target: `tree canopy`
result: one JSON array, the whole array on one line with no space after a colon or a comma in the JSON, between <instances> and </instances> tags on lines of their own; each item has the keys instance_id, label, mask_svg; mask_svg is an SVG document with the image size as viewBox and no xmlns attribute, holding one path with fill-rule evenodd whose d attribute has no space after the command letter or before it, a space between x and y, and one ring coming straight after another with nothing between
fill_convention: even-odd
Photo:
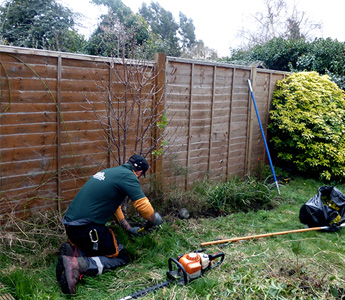
<instances>
[{"instance_id":1,"label":"tree canopy","mask_svg":"<svg viewBox=\"0 0 345 300\"><path fill-rule=\"evenodd\" d=\"M140 53L148 57L152 58L154 52L163 52L170 56L180 56L182 52L187 52L196 44L195 28L193 24L193 20L189 18L181 12L179 16L179 23L175 21L173 15L170 11L166 10L157 2L152 2L148 5L144 3L137 14L136 14L120 0L91 0L95 5L105 5L108 9L107 14L101 16L101 22L90 38L88 48L89 54L100 55L130 56L129 52L134 48L140 49Z\"/></svg>"},{"instance_id":2,"label":"tree canopy","mask_svg":"<svg viewBox=\"0 0 345 300\"><path fill-rule=\"evenodd\" d=\"M165 43L166 51L168 55L176 56L180 56L180 49L179 40L177 34L179 27L173 16L171 12L166 10L157 2L151 2L148 7L144 2L139 10L140 15L144 18L149 26L152 33Z\"/></svg>"},{"instance_id":3,"label":"tree canopy","mask_svg":"<svg viewBox=\"0 0 345 300\"><path fill-rule=\"evenodd\" d=\"M153 2L149 5L143 4L139 13L135 13L120 0L90 0L93 4L107 6L108 12L101 16L99 24L88 40L78 33L75 28L77 20L81 15L73 12L68 8L60 4L55 0L6 0L0 8L0 19L1 23L0 34L0 42L4 44L32 48L54 50L60 51L79 52L94 55L115 56L119 57L123 56L128 57L133 56L133 49L139 50L143 57L152 59L155 52L163 52L171 56L179 56L183 53L192 53L191 49L196 45L195 27L192 20L180 11L179 22L175 21L171 12L165 9L158 3Z\"/></svg>"},{"instance_id":4,"label":"tree canopy","mask_svg":"<svg viewBox=\"0 0 345 300\"><path fill-rule=\"evenodd\" d=\"M43 1L37 0L12 0L6 2L0 8L0 23L1 21L0 34L2 43L16 46L43 49L63 51L78 52L83 48L85 40L75 29L77 14L73 13L70 9L59 4L54 0L47 0Z\"/></svg>"},{"instance_id":5,"label":"tree canopy","mask_svg":"<svg viewBox=\"0 0 345 300\"><path fill-rule=\"evenodd\" d=\"M129 56L130 49L139 46L143 46L150 37L148 26L144 19L138 15L133 13L130 8L125 5L119 0L110 1L108 0L92 0L92 2L99 5L102 4L108 7L108 11L107 14L101 16L101 20L98 26L91 36L89 40L87 48L89 54L95 55L112 56L122 57L122 55Z\"/></svg>"}]
</instances>

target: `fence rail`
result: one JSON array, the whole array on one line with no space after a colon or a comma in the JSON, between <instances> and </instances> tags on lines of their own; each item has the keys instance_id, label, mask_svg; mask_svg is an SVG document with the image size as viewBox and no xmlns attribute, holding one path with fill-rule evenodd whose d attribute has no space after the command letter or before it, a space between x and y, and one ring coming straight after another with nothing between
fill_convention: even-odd
<instances>
[{"instance_id":1,"label":"fence rail","mask_svg":"<svg viewBox=\"0 0 345 300\"><path fill-rule=\"evenodd\" d=\"M6 218L6 213L27 214L52 209L64 210L87 179L101 168L114 165L109 156L103 130L92 109L105 118L109 115L104 102L105 91L110 87L121 94L120 85L112 74L112 69L122 63L108 58L4 46L0 46L1 105L0 128L0 219ZM265 160L265 150L258 125L252 110L247 80L251 79L264 129L267 125L269 108L276 81L285 77L286 73L217 63L197 61L167 57L163 54L156 54L154 62L146 62L156 74L156 92L151 99L164 96L166 106L158 108L166 111L169 119L165 137L169 142L166 154L161 160L153 161L151 172L165 187L172 186L187 188L197 179L225 180L235 175L242 175L255 167L258 159Z\"/></svg>"}]
</instances>

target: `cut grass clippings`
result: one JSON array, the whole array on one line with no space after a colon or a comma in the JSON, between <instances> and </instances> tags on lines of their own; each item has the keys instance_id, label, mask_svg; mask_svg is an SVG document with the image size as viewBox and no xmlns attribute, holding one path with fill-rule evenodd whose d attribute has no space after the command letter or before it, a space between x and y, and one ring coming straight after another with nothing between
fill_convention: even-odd
<instances>
[{"instance_id":1,"label":"cut grass clippings","mask_svg":"<svg viewBox=\"0 0 345 300\"><path fill-rule=\"evenodd\" d=\"M205 247L207 253L225 252L225 259L222 265L206 272L204 277L197 279L186 286L174 285L147 295L141 299L305 299L343 299L345 295L345 234L344 229L333 233L318 231L297 233ZM280 187L281 197L275 209L230 213L214 218L202 218L181 220L171 215L164 216L165 222L160 227L140 237L128 237L119 227L114 225L113 229L130 254L132 262L122 268L94 277L85 278L77 285L77 295L72 299L118 299L137 291L165 281L168 268L168 258L201 249L200 243L220 239L299 229L305 226L299 222L299 210L302 205L317 193L318 188L325 184L310 179L296 178L288 184ZM44 232L29 226L30 230L17 220L20 230L13 232L0 232L2 245L0 250L1 276L0 280L16 299L70 299L62 294L55 277L55 269L58 245L66 240L59 223ZM339 184L338 189L344 192L345 186ZM20 232L25 230L26 237ZM9 234L12 239L9 244Z\"/></svg>"}]
</instances>

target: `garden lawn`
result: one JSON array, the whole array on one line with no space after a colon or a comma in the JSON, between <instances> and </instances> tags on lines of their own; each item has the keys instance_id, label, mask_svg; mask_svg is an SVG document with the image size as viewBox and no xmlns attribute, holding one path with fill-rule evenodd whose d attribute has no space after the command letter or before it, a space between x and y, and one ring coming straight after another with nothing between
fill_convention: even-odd
<instances>
[{"instance_id":1,"label":"garden lawn","mask_svg":"<svg viewBox=\"0 0 345 300\"><path fill-rule=\"evenodd\" d=\"M318 231L295 233L227 244L222 244L204 247L209 255L224 251L225 259L222 265L206 272L204 276L192 282L186 286L174 285L147 295L142 299L341 299L345 294L345 235L344 229L333 233ZM305 227L299 220L299 208L316 193L322 182L296 177L286 185L280 187L281 197L276 199L277 204L274 209L235 213L215 218L205 218L181 220L169 215L164 217L165 222L161 227L140 237L130 238L118 227L114 226L117 235L131 255L132 261L126 266L93 278L83 278L77 288L77 295L72 299L119 299L139 290L165 281L168 268L168 258L201 249L200 243L220 239L299 229ZM66 240L61 228L56 230L56 235L38 232L34 229L25 232L26 237L20 235L20 229L10 246L2 231L3 246L0 253L1 273L1 281L16 299L70 299L62 294L55 278L55 267L57 260L57 250L61 242ZM345 193L345 185L337 185L338 189Z\"/></svg>"}]
</instances>

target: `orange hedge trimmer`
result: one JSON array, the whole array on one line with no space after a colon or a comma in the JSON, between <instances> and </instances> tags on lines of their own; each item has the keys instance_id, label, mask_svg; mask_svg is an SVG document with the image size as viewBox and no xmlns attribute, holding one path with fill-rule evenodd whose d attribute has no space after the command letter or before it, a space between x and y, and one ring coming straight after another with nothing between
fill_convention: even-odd
<instances>
[{"instance_id":1,"label":"orange hedge trimmer","mask_svg":"<svg viewBox=\"0 0 345 300\"><path fill-rule=\"evenodd\" d=\"M136 299L149 293L165 287L167 287L171 284L180 283L185 285L194 280L202 276L206 271L214 268L222 263L224 259L224 253L217 253L213 255L203 254L204 250L198 250L191 253L187 253L179 256L175 259L176 258L169 258L168 264L169 266L169 270L167 273L168 280L159 284L150 287L134 293L118 300L123 300Z\"/></svg>"}]
</instances>

